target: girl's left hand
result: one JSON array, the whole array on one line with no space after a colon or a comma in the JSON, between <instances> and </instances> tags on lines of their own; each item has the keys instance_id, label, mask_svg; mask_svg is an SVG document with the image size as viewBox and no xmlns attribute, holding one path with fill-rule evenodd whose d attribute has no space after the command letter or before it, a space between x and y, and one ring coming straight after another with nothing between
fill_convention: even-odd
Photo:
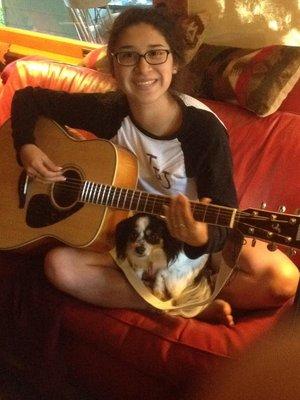
<instances>
[{"instance_id":1,"label":"girl's left hand","mask_svg":"<svg viewBox=\"0 0 300 400\"><path fill-rule=\"evenodd\" d=\"M177 196L172 198L169 206L164 206L166 219L167 219L167 225L171 235L177 239L186 243L192 246L202 246L206 244L208 240L208 233L207 224L203 222L196 221L193 216L189 200L186 196L181 194ZM199 201L202 203L207 204L211 202L211 198L203 198Z\"/></svg>"}]
</instances>

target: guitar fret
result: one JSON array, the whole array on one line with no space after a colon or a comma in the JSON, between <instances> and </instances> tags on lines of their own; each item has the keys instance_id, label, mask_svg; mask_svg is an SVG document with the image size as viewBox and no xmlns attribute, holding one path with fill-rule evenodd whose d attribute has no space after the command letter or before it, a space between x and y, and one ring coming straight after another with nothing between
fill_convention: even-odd
<instances>
[{"instance_id":1,"label":"guitar fret","mask_svg":"<svg viewBox=\"0 0 300 400\"><path fill-rule=\"evenodd\" d=\"M84 201L84 194L86 185L86 181L85 180L81 189L80 201Z\"/></svg>"},{"instance_id":2,"label":"guitar fret","mask_svg":"<svg viewBox=\"0 0 300 400\"><path fill-rule=\"evenodd\" d=\"M92 198L91 202L94 203L95 201L95 197L97 189L97 185L98 184L94 183L92 185L92 191L91 196L92 194Z\"/></svg>"},{"instance_id":3,"label":"guitar fret","mask_svg":"<svg viewBox=\"0 0 300 400\"><path fill-rule=\"evenodd\" d=\"M130 209L132 210L136 210L137 208L137 199L136 192L134 191L132 191L132 198L131 205Z\"/></svg>"},{"instance_id":4,"label":"guitar fret","mask_svg":"<svg viewBox=\"0 0 300 400\"><path fill-rule=\"evenodd\" d=\"M93 184L94 183L90 182L88 193L88 197L87 200L90 204L91 201L91 198L93 186Z\"/></svg>"},{"instance_id":5,"label":"guitar fret","mask_svg":"<svg viewBox=\"0 0 300 400\"><path fill-rule=\"evenodd\" d=\"M211 206L206 206L206 213L204 221L208 223L215 224L217 224L218 218L218 213L216 214L214 209L211 208ZM219 213L219 210L218 211Z\"/></svg>"},{"instance_id":6,"label":"guitar fret","mask_svg":"<svg viewBox=\"0 0 300 400\"><path fill-rule=\"evenodd\" d=\"M106 205L110 205L111 203L110 202L110 198L112 187L110 186L108 187L108 191Z\"/></svg>"},{"instance_id":7,"label":"guitar fret","mask_svg":"<svg viewBox=\"0 0 300 400\"><path fill-rule=\"evenodd\" d=\"M100 186L96 183L94 183L93 196L92 200L93 204L97 204L96 200L98 191L98 186Z\"/></svg>"},{"instance_id":8,"label":"guitar fret","mask_svg":"<svg viewBox=\"0 0 300 400\"><path fill-rule=\"evenodd\" d=\"M89 202L90 202L91 190L92 183L90 181L88 185L87 196L86 201Z\"/></svg>"},{"instance_id":9,"label":"guitar fret","mask_svg":"<svg viewBox=\"0 0 300 400\"><path fill-rule=\"evenodd\" d=\"M96 204L99 204L99 198L101 194L101 191L102 185L98 185L98 187L97 191L98 191L96 200Z\"/></svg>"},{"instance_id":10,"label":"guitar fret","mask_svg":"<svg viewBox=\"0 0 300 400\"><path fill-rule=\"evenodd\" d=\"M156 201L156 197L153 198L153 196L151 196L152 200L152 207L151 212L149 209L150 213L154 213Z\"/></svg>"},{"instance_id":11,"label":"guitar fret","mask_svg":"<svg viewBox=\"0 0 300 400\"><path fill-rule=\"evenodd\" d=\"M134 191L133 193L133 190L127 190L127 196L130 192L132 194L130 195L129 196L130 202L128 208L130 210L132 209L133 195Z\"/></svg>"},{"instance_id":12,"label":"guitar fret","mask_svg":"<svg viewBox=\"0 0 300 400\"><path fill-rule=\"evenodd\" d=\"M83 194L82 197L84 202L88 201L86 200L87 198L89 186L89 182L87 181L86 180L84 186L83 190Z\"/></svg>"},{"instance_id":13,"label":"guitar fret","mask_svg":"<svg viewBox=\"0 0 300 400\"><path fill-rule=\"evenodd\" d=\"M191 209L193 216L195 212L195 208L196 204L195 203L191 203Z\"/></svg>"},{"instance_id":14,"label":"guitar fret","mask_svg":"<svg viewBox=\"0 0 300 400\"><path fill-rule=\"evenodd\" d=\"M102 197L101 202L102 205L106 205L107 203L107 185L104 185L103 188L103 193Z\"/></svg>"},{"instance_id":15,"label":"guitar fret","mask_svg":"<svg viewBox=\"0 0 300 400\"><path fill-rule=\"evenodd\" d=\"M157 195L153 195L152 197L154 198L153 206L153 210L156 215L164 215L163 205L168 203L165 197Z\"/></svg>"},{"instance_id":16,"label":"guitar fret","mask_svg":"<svg viewBox=\"0 0 300 400\"><path fill-rule=\"evenodd\" d=\"M114 205L114 201L117 189L118 188L113 188L113 191L110 205L113 206Z\"/></svg>"},{"instance_id":17,"label":"guitar fret","mask_svg":"<svg viewBox=\"0 0 300 400\"><path fill-rule=\"evenodd\" d=\"M101 197L100 204L103 205L104 203L105 188L105 185L101 185Z\"/></svg>"},{"instance_id":18,"label":"guitar fret","mask_svg":"<svg viewBox=\"0 0 300 400\"><path fill-rule=\"evenodd\" d=\"M120 202L121 198L122 190L121 188L117 188L116 190L117 196L117 201L116 205L113 204L115 207L121 209L122 207L120 206Z\"/></svg>"},{"instance_id":19,"label":"guitar fret","mask_svg":"<svg viewBox=\"0 0 300 400\"><path fill-rule=\"evenodd\" d=\"M124 189L125 193L124 194L123 209L128 210L132 209L131 208L132 198L132 194L131 197L129 193L131 192L133 192L128 189Z\"/></svg>"},{"instance_id":20,"label":"guitar fret","mask_svg":"<svg viewBox=\"0 0 300 400\"><path fill-rule=\"evenodd\" d=\"M94 187L94 183L92 181L90 184L89 194L88 201L89 202L91 203L92 201L93 191Z\"/></svg>"},{"instance_id":21,"label":"guitar fret","mask_svg":"<svg viewBox=\"0 0 300 400\"><path fill-rule=\"evenodd\" d=\"M148 193L147 203L146 201L145 209L144 207L145 212L152 214L153 213L154 203L154 202L151 196Z\"/></svg>"},{"instance_id":22,"label":"guitar fret","mask_svg":"<svg viewBox=\"0 0 300 400\"><path fill-rule=\"evenodd\" d=\"M147 203L148 193L143 192L139 192L141 193L140 198L141 205L139 209L140 211L144 211L145 212L146 207Z\"/></svg>"},{"instance_id":23,"label":"guitar fret","mask_svg":"<svg viewBox=\"0 0 300 400\"><path fill-rule=\"evenodd\" d=\"M206 221L206 213L208 208L207 204L205 207L204 205L204 213L202 219L204 221Z\"/></svg>"},{"instance_id":24,"label":"guitar fret","mask_svg":"<svg viewBox=\"0 0 300 400\"><path fill-rule=\"evenodd\" d=\"M137 192L138 196L137 205L136 206L136 210L139 210L140 212L140 207L139 209L140 206L141 192Z\"/></svg>"}]
</instances>

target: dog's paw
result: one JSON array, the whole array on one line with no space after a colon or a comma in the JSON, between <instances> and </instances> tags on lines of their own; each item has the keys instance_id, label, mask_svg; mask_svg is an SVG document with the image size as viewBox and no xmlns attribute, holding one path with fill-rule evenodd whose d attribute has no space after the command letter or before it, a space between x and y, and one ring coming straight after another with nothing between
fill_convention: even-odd
<instances>
[{"instance_id":1,"label":"dog's paw","mask_svg":"<svg viewBox=\"0 0 300 400\"><path fill-rule=\"evenodd\" d=\"M168 292L166 288L163 271L159 271L156 276L153 286L153 288L152 290L154 295L161 300L165 300L169 299Z\"/></svg>"}]
</instances>

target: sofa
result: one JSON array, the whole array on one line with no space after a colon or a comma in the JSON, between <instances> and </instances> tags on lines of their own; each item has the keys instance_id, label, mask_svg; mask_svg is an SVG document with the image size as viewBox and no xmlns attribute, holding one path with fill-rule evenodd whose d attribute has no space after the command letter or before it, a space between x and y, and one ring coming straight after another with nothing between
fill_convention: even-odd
<instances>
[{"instance_id":1,"label":"sofa","mask_svg":"<svg viewBox=\"0 0 300 400\"><path fill-rule=\"evenodd\" d=\"M169 400L182 398L194 381L201 392L201 382L205 382L218 371L238 362L247 351L283 321L288 325L296 312L292 299L279 308L246 312L235 310L235 326L231 327L147 311L135 311L127 309L106 309L86 304L58 291L44 278L42 265L45 251L42 247L30 252L1 250L0 255L0 354L42 393L43 398L61 399L64 392L73 393L70 398L117 399ZM260 208L262 202L267 203L267 209L276 211L280 205L286 205L286 213L295 213L300 204L299 176L300 134L300 85L298 81L275 111L263 117L236 103L200 97L224 122L228 130L234 165L234 177L241 209ZM81 91L104 91L114 89L114 81L107 73L96 71L86 67L71 66L45 60L20 59L10 68L0 92L0 124L9 118L11 101L14 91L27 85L46 87L58 90ZM88 140L91 135L85 132L76 132L77 137ZM300 267L300 257L297 253L292 260Z\"/></svg>"}]
</instances>

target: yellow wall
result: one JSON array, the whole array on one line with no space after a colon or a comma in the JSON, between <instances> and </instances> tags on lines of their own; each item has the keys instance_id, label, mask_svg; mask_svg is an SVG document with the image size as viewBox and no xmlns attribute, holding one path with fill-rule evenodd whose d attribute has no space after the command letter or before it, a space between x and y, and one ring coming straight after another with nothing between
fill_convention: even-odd
<instances>
[{"instance_id":1,"label":"yellow wall","mask_svg":"<svg viewBox=\"0 0 300 400\"><path fill-rule=\"evenodd\" d=\"M261 47L272 44L285 44L289 45L300 46L300 0L198 0L189 0L188 7L189 14L205 10L209 12L210 21L205 31L205 42L213 44L222 44L253 48Z\"/></svg>"}]
</instances>

